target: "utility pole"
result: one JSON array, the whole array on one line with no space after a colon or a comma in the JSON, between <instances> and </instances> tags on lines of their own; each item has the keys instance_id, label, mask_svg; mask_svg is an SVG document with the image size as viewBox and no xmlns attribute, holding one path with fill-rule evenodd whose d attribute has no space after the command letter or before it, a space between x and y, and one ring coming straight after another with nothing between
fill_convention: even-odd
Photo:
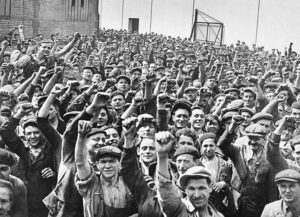
<instances>
[{"instance_id":1,"label":"utility pole","mask_svg":"<svg viewBox=\"0 0 300 217\"><path fill-rule=\"evenodd\" d=\"M255 42L255 46L257 44L257 40L258 30L259 19L260 9L260 0L258 0L258 5L257 20L256 29Z\"/></svg>"},{"instance_id":2,"label":"utility pole","mask_svg":"<svg viewBox=\"0 0 300 217\"><path fill-rule=\"evenodd\" d=\"M103 0L100 0L100 20L99 25L101 30L102 24L102 6Z\"/></svg>"},{"instance_id":3,"label":"utility pole","mask_svg":"<svg viewBox=\"0 0 300 217\"><path fill-rule=\"evenodd\" d=\"M122 12L121 25L121 29L123 29L123 25L124 11L124 0L122 0Z\"/></svg>"},{"instance_id":4,"label":"utility pole","mask_svg":"<svg viewBox=\"0 0 300 217\"><path fill-rule=\"evenodd\" d=\"M152 25L152 14L153 4L153 0L151 0L150 14L150 24L149 33L151 33Z\"/></svg>"},{"instance_id":5,"label":"utility pole","mask_svg":"<svg viewBox=\"0 0 300 217\"><path fill-rule=\"evenodd\" d=\"M195 0L193 0L192 14L192 28L194 24L194 19L195 5Z\"/></svg>"}]
</instances>

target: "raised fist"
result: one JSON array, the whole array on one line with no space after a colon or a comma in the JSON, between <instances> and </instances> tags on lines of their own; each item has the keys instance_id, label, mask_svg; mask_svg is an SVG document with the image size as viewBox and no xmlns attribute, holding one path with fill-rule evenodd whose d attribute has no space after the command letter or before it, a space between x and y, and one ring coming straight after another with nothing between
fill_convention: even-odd
<instances>
[{"instance_id":1,"label":"raised fist","mask_svg":"<svg viewBox=\"0 0 300 217\"><path fill-rule=\"evenodd\" d=\"M79 120L78 125L78 133L82 135L87 135L92 129L93 123L91 121Z\"/></svg>"},{"instance_id":2,"label":"raised fist","mask_svg":"<svg viewBox=\"0 0 300 217\"><path fill-rule=\"evenodd\" d=\"M168 155L169 153L172 149L175 144L175 139L173 135L168 131L162 131L155 134L155 141L157 153L160 155Z\"/></svg>"},{"instance_id":3,"label":"raised fist","mask_svg":"<svg viewBox=\"0 0 300 217\"><path fill-rule=\"evenodd\" d=\"M128 118L122 121L122 125L123 131L125 137L131 136L135 136L136 132L136 124L138 119L135 117L132 117Z\"/></svg>"}]
</instances>

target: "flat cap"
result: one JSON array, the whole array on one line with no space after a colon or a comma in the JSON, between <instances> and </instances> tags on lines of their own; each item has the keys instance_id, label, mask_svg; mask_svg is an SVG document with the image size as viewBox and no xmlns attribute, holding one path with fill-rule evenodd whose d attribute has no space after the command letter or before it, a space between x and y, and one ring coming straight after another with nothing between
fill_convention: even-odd
<instances>
[{"instance_id":1,"label":"flat cap","mask_svg":"<svg viewBox=\"0 0 300 217\"><path fill-rule=\"evenodd\" d=\"M195 166L190 168L187 171L179 177L178 182L179 186L183 189L184 189L186 185L188 180L193 178L194 179L199 179L203 178L207 179L209 185L211 182L211 174L209 170L202 166Z\"/></svg>"},{"instance_id":2,"label":"flat cap","mask_svg":"<svg viewBox=\"0 0 300 217\"><path fill-rule=\"evenodd\" d=\"M176 110L181 108L182 109L186 109L189 113L189 117L191 114L191 106L190 102L185 99L180 99L178 100L177 100L171 110L171 116L173 115Z\"/></svg>"},{"instance_id":3,"label":"flat cap","mask_svg":"<svg viewBox=\"0 0 300 217\"><path fill-rule=\"evenodd\" d=\"M225 121L232 118L234 115L238 115L240 114L236 111L232 111L230 110L226 112L223 114L223 115L221 120L224 121Z\"/></svg>"},{"instance_id":4,"label":"flat cap","mask_svg":"<svg viewBox=\"0 0 300 217\"><path fill-rule=\"evenodd\" d=\"M299 145L300 143L300 135L298 135L294 137L291 141L291 145L292 147L296 145Z\"/></svg>"},{"instance_id":5,"label":"flat cap","mask_svg":"<svg viewBox=\"0 0 300 217\"><path fill-rule=\"evenodd\" d=\"M164 66L160 66L158 67L157 67L153 70L156 71L161 70L161 69L165 70L165 67Z\"/></svg>"},{"instance_id":6,"label":"flat cap","mask_svg":"<svg viewBox=\"0 0 300 217\"><path fill-rule=\"evenodd\" d=\"M276 84L278 83L270 82L265 84L265 88L271 88L276 89L278 85Z\"/></svg>"},{"instance_id":7,"label":"flat cap","mask_svg":"<svg viewBox=\"0 0 300 217\"><path fill-rule=\"evenodd\" d=\"M249 92L252 93L256 98L256 93L254 89L249 87L247 88L246 89L245 87L244 92Z\"/></svg>"},{"instance_id":8,"label":"flat cap","mask_svg":"<svg viewBox=\"0 0 300 217\"><path fill-rule=\"evenodd\" d=\"M100 159L103 156L111 156L115 157L119 160L120 160L122 152L119 148L112 146L106 146L99 148L99 149L96 154L96 159Z\"/></svg>"},{"instance_id":9,"label":"flat cap","mask_svg":"<svg viewBox=\"0 0 300 217\"><path fill-rule=\"evenodd\" d=\"M221 93L217 94L214 98L214 100L218 99L220 97L225 97L225 94L224 93Z\"/></svg>"},{"instance_id":10,"label":"flat cap","mask_svg":"<svg viewBox=\"0 0 300 217\"><path fill-rule=\"evenodd\" d=\"M300 109L300 102L294 102L291 106L291 108Z\"/></svg>"},{"instance_id":11,"label":"flat cap","mask_svg":"<svg viewBox=\"0 0 300 217\"><path fill-rule=\"evenodd\" d=\"M116 80L118 83L120 79L125 79L130 85L131 83L131 81L129 77L125 75L121 75L117 77Z\"/></svg>"},{"instance_id":12,"label":"flat cap","mask_svg":"<svg viewBox=\"0 0 300 217\"><path fill-rule=\"evenodd\" d=\"M197 88L193 86L191 86L187 87L184 91L184 93L188 92L189 91L197 91L198 89Z\"/></svg>"},{"instance_id":13,"label":"flat cap","mask_svg":"<svg viewBox=\"0 0 300 217\"><path fill-rule=\"evenodd\" d=\"M264 119L272 121L273 119L273 115L272 115L268 113L258 112L260 113L257 113L253 116L251 120L252 122L256 122L260 120Z\"/></svg>"},{"instance_id":14,"label":"flat cap","mask_svg":"<svg viewBox=\"0 0 300 217\"><path fill-rule=\"evenodd\" d=\"M225 90L224 93L227 94L231 92L238 92L236 93L240 94L240 90L236 88L229 88Z\"/></svg>"},{"instance_id":15,"label":"flat cap","mask_svg":"<svg viewBox=\"0 0 300 217\"><path fill-rule=\"evenodd\" d=\"M287 170L280 171L280 172L276 174L275 178L275 182L277 183L281 181L298 182L300 182L300 173L297 171L293 169L285 169Z\"/></svg>"},{"instance_id":16,"label":"flat cap","mask_svg":"<svg viewBox=\"0 0 300 217\"><path fill-rule=\"evenodd\" d=\"M200 145L204 140L209 139L216 139L216 135L213 133L204 133L206 134L202 134L199 138Z\"/></svg>"},{"instance_id":17,"label":"flat cap","mask_svg":"<svg viewBox=\"0 0 300 217\"><path fill-rule=\"evenodd\" d=\"M175 151L174 156L174 158L176 158L180 155L185 154L189 154L195 157L195 158L199 158L200 156L199 152L194 146L188 145L181 145L183 146L179 146L179 148Z\"/></svg>"},{"instance_id":18,"label":"flat cap","mask_svg":"<svg viewBox=\"0 0 300 217\"><path fill-rule=\"evenodd\" d=\"M28 126L33 126L38 127L37 121L36 117L33 117L29 119L22 124L23 129L24 129Z\"/></svg>"},{"instance_id":19,"label":"flat cap","mask_svg":"<svg viewBox=\"0 0 300 217\"><path fill-rule=\"evenodd\" d=\"M95 71L95 68L90 66L84 66L82 69L82 71L85 69L91 70L94 75Z\"/></svg>"},{"instance_id":20,"label":"flat cap","mask_svg":"<svg viewBox=\"0 0 300 217\"><path fill-rule=\"evenodd\" d=\"M239 109L240 113L245 112L249 113L252 117L254 114L253 110L249 108L245 107L241 108L240 107L240 111Z\"/></svg>"},{"instance_id":21,"label":"flat cap","mask_svg":"<svg viewBox=\"0 0 300 217\"><path fill-rule=\"evenodd\" d=\"M135 71L140 71L138 72L142 73L142 68L140 67L135 67L130 70L130 74L131 74Z\"/></svg>"},{"instance_id":22,"label":"flat cap","mask_svg":"<svg viewBox=\"0 0 300 217\"><path fill-rule=\"evenodd\" d=\"M99 133L102 133L106 135L106 133L103 129L99 128L92 128L91 130L87 135L87 137L89 137Z\"/></svg>"},{"instance_id":23,"label":"flat cap","mask_svg":"<svg viewBox=\"0 0 300 217\"><path fill-rule=\"evenodd\" d=\"M113 69L114 67L115 66L109 65L105 65L104 69Z\"/></svg>"},{"instance_id":24,"label":"flat cap","mask_svg":"<svg viewBox=\"0 0 300 217\"><path fill-rule=\"evenodd\" d=\"M259 124L252 124L248 126L245 130L247 136L255 136L264 137L267 133L265 127L264 127Z\"/></svg>"},{"instance_id":25,"label":"flat cap","mask_svg":"<svg viewBox=\"0 0 300 217\"><path fill-rule=\"evenodd\" d=\"M0 164L3 164L11 167L12 166L13 166L15 162L14 157L12 153L4 149L0 148Z\"/></svg>"}]
</instances>

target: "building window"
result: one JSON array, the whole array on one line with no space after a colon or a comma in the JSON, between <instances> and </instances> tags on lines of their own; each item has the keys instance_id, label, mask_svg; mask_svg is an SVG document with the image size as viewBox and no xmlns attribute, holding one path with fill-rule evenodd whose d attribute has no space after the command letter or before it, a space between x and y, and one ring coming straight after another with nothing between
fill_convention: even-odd
<instances>
[{"instance_id":1,"label":"building window","mask_svg":"<svg viewBox=\"0 0 300 217\"><path fill-rule=\"evenodd\" d=\"M89 1L91 0L65 0L65 18L66 20L77 21L84 21L88 20L89 8L88 9Z\"/></svg>"},{"instance_id":2,"label":"building window","mask_svg":"<svg viewBox=\"0 0 300 217\"><path fill-rule=\"evenodd\" d=\"M10 16L11 8L11 0L0 0L0 16Z\"/></svg>"}]
</instances>

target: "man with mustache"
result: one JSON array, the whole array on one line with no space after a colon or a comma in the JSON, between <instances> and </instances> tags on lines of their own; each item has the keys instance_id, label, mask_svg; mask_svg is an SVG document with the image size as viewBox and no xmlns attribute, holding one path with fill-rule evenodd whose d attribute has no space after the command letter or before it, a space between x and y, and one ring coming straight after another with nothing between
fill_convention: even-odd
<instances>
[{"instance_id":1,"label":"man with mustache","mask_svg":"<svg viewBox=\"0 0 300 217\"><path fill-rule=\"evenodd\" d=\"M261 216L262 217L268 217L287 216L285 217L294 216L299 216L300 214L300 173L292 169L286 169L276 174L275 179L280 195L282 199L278 200L266 205Z\"/></svg>"},{"instance_id":2,"label":"man with mustache","mask_svg":"<svg viewBox=\"0 0 300 217\"><path fill-rule=\"evenodd\" d=\"M245 217L259 217L266 203L274 201L277 197L275 187L273 181L273 169L266 157L265 150L265 146L267 141L266 138L267 133L265 128L259 124L252 124L245 129L246 135L248 139L248 144L237 144L233 145L232 142L235 136L234 130L240 123L233 118L231 125L226 130L219 140L219 146L226 156L230 158L234 165L241 181L241 195L238 202L239 206L237 215ZM274 143L277 142L270 139L268 143Z\"/></svg>"}]
</instances>

